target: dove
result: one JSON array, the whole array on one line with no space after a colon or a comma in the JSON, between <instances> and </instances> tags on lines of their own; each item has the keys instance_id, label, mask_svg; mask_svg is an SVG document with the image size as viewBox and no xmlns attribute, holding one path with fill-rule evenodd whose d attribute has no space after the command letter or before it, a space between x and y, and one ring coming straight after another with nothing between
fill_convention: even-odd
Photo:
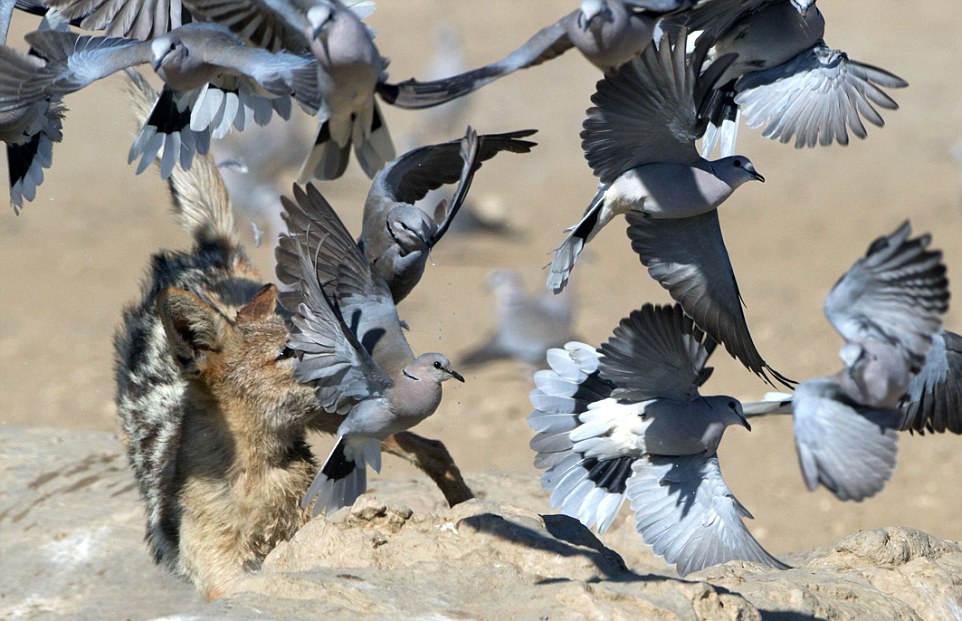
<instances>
[{"instance_id":1,"label":"dove","mask_svg":"<svg viewBox=\"0 0 962 621\"><path fill-rule=\"evenodd\" d=\"M210 130L216 134L233 124L243 128L244 118L252 118L263 124L269 121L272 111L289 117L291 94L305 84L311 84L315 74L312 58L281 52L274 53L248 46L226 29L214 24L199 23L186 25L150 41L88 36L50 30L31 32L26 37L36 54L47 61L42 65L9 49L1 56L0 111L23 106L52 97L63 97L115 72L148 62L165 82L165 88L144 128L135 140L128 159L141 158L137 173L145 170L162 148L161 175L166 179L178 159L182 167L188 168L194 152L206 153ZM193 132L161 134L155 130L160 105L166 105L168 114L181 117L180 128L189 124ZM221 82L230 83L231 97L209 84ZM311 99L309 87L304 98Z\"/></svg>"},{"instance_id":2,"label":"dove","mask_svg":"<svg viewBox=\"0 0 962 621\"><path fill-rule=\"evenodd\" d=\"M675 565L680 576L734 559L750 560L774 568L788 567L763 549L746 528L741 518L752 516L735 498L723 480L716 451L727 427L736 425L751 429L737 400L728 396L700 396L698 389L713 371L705 365L716 343L693 323L679 305L669 307L647 304L621 321L608 341L596 349L577 341L547 352L550 369L535 373L536 388L529 395L534 409L527 421L536 434L531 441L536 467L547 471L541 476L542 487L551 493L550 504L590 527L607 530L626 497L634 513L636 529L655 554Z\"/></svg>"},{"instance_id":3,"label":"dove","mask_svg":"<svg viewBox=\"0 0 962 621\"><path fill-rule=\"evenodd\" d=\"M657 20L662 15L686 9L694 3L690 0L582 0L578 9L539 31L520 47L498 62L453 76L431 81L408 80L394 85L385 85L382 89L383 97L392 103L406 107L421 107L449 101L472 92L485 85L519 70L535 66L559 56L570 49L576 48L593 64L604 71L611 71L635 57L651 43Z\"/></svg>"},{"instance_id":4,"label":"dove","mask_svg":"<svg viewBox=\"0 0 962 621\"><path fill-rule=\"evenodd\" d=\"M37 188L43 183L44 169L52 166L53 144L62 140L62 121L65 110L60 97L47 97L23 106L0 113L0 139L6 146L10 188L10 204L18 216L25 200L32 201L36 196ZM68 26L64 21L46 16L41 22L39 30L63 30ZM26 62L41 68L42 62L28 51ZM4 57L8 55L18 56L14 51L0 47L0 64L4 63ZM5 31L0 28L0 45L5 42Z\"/></svg>"},{"instance_id":5,"label":"dove","mask_svg":"<svg viewBox=\"0 0 962 621\"><path fill-rule=\"evenodd\" d=\"M647 48L642 55L599 82L581 134L586 159L602 184L580 222L568 229L568 236L556 250L547 277L548 288L558 293L565 287L581 248L618 214L627 214L629 240L649 272L694 319L696 323L752 371L770 383L769 374L784 383L789 381L765 363L752 341L741 306L737 285L720 228L717 207L745 182L765 180L747 157L737 155L710 162L699 155L694 145L703 128L698 111L716 76L727 64L720 60L699 77L700 58L685 59L686 33L682 30L672 45L666 33L658 45Z\"/></svg>"},{"instance_id":6,"label":"dove","mask_svg":"<svg viewBox=\"0 0 962 621\"><path fill-rule=\"evenodd\" d=\"M412 149L389 164L375 176L365 202L362 228L359 244L364 254L388 284L396 303L400 303L420 280L431 251L448 229L466 197L475 173L481 164L501 152L528 153L537 143L522 139L534 134L537 130L524 130L500 134L476 135L470 127L464 139ZM438 204L433 216L415 205L432 190L457 181L458 186L450 201Z\"/></svg>"},{"instance_id":7,"label":"dove","mask_svg":"<svg viewBox=\"0 0 962 621\"><path fill-rule=\"evenodd\" d=\"M930 235L911 238L911 225L906 221L890 235L879 237L832 288L825 300L824 311L829 321L846 341L839 353L845 367L834 375L801 381L791 398L779 401L777 396L766 404L750 404L749 409L755 415L792 412L795 441L803 478L810 491L822 484L840 500L860 501L881 491L896 467L898 429L958 428L959 413L950 409L958 397L959 353L951 351L960 344L957 335L942 332L941 315L948 309L948 282L940 250L929 250Z\"/></svg>"},{"instance_id":8,"label":"dove","mask_svg":"<svg viewBox=\"0 0 962 621\"><path fill-rule=\"evenodd\" d=\"M279 241L288 251L278 251L278 272L287 283L296 278L294 291L281 301L290 309L296 301L293 331L288 346L300 354L294 370L298 380L315 383L318 405L325 410L346 416L337 431L339 440L308 491L302 506L312 506L315 516L353 503L366 489L366 466L380 470L380 443L390 435L407 430L434 413L441 401L441 383L452 378L465 381L443 354L432 352L415 356L405 338L387 284L367 262L333 210L311 184L306 191L294 186L294 201L281 197L287 213L312 214L314 218L302 228L297 217L286 218L290 232Z\"/></svg>"},{"instance_id":9,"label":"dove","mask_svg":"<svg viewBox=\"0 0 962 621\"><path fill-rule=\"evenodd\" d=\"M571 325L573 313L573 294L570 287L560 295L554 295L546 292L538 297L529 296L525 289L521 274L517 270L503 268L494 270L488 275L487 286L494 293L496 329L485 343L473 349L461 358L460 365L476 365L499 359L513 358L532 365L541 364L544 360L545 352L551 348L561 347L571 338Z\"/></svg>"},{"instance_id":10,"label":"dove","mask_svg":"<svg viewBox=\"0 0 962 621\"><path fill-rule=\"evenodd\" d=\"M849 143L849 131L860 139L868 136L863 120L880 127L885 123L875 106L893 111L898 105L882 88L902 88L908 85L903 79L883 69L850 59L843 51L831 48L824 41L825 19L813 0L704 0L685 15L688 29L702 31L697 45L713 46L717 56L736 54L738 58L718 80L719 87L706 111L712 120L701 149L704 154L710 153L720 142L722 155L733 154L739 114L750 128L764 126L763 136L786 143L793 140L796 148Z\"/></svg>"}]
</instances>

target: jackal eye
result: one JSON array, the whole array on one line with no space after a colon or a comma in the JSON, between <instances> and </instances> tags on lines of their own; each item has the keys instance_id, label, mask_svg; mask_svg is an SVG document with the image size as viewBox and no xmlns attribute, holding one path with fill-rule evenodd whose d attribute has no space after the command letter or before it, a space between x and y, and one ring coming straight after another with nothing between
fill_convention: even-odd
<instances>
[{"instance_id":1,"label":"jackal eye","mask_svg":"<svg viewBox=\"0 0 962 621\"><path fill-rule=\"evenodd\" d=\"M295 357L297 351L285 346L277 356L276 355L275 361L281 361L286 359Z\"/></svg>"}]
</instances>

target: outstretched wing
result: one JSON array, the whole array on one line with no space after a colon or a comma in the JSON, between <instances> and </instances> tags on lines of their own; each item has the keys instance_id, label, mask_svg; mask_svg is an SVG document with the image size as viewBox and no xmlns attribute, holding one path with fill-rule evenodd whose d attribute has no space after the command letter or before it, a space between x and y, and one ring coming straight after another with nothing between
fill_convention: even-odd
<instances>
[{"instance_id":1,"label":"outstretched wing","mask_svg":"<svg viewBox=\"0 0 962 621\"><path fill-rule=\"evenodd\" d=\"M897 432L901 417L898 411L869 408L856 404L848 398L832 378L820 378L803 382L797 387L792 402L795 440L801 469L807 487L812 491L821 483L841 500L861 500L879 492L890 477L895 466L897 453Z\"/></svg>"},{"instance_id":2,"label":"outstretched wing","mask_svg":"<svg viewBox=\"0 0 962 621\"><path fill-rule=\"evenodd\" d=\"M611 338L601 346L600 374L619 387L612 395L618 398L630 393L632 400L641 401L654 398L693 399L698 396L698 388L710 376L712 369L704 365L717 344L694 324L679 305L670 306L654 306L646 303L640 310L636 310L622 320Z\"/></svg>"},{"instance_id":3,"label":"outstretched wing","mask_svg":"<svg viewBox=\"0 0 962 621\"><path fill-rule=\"evenodd\" d=\"M912 378L908 388L907 397L900 408L903 413L901 429L921 432L928 431L939 433L947 431L957 434L962 434L962 336L949 331L943 331L933 336L933 342L926 355L924 364L920 372Z\"/></svg>"},{"instance_id":4,"label":"outstretched wing","mask_svg":"<svg viewBox=\"0 0 962 621\"><path fill-rule=\"evenodd\" d=\"M294 286L294 291L281 293L281 304L293 312L305 301L299 282L317 282L327 298L334 301L350 331L386 375L392 376L415 357L404 336L397 310L387 284L367 262L334 210L313 185L308 185L306 191L294 185L294 201L282 197L289 234L282 237L275 251L278 277L283 283ZM310 264L304 263L294 244L295 236L310 251Z\"/></svg>"},{"instance_id":5,"label":"outstretched wing","mask_svg":"<svg viewBox=\"0 0 962 621\"><path fill-rule=\"evenodd\" d=\"M828 48L823 42L785 63L763 71L751 72L739 79L735 86L737 93L735 99L748 126L757 127L764 125L763 136L786 143L794 138L796 148L830 145L834 141L844 145L849 143L849 130L860 139L868 136L863 119L881 128L885 122L874 106L895 111L899 105L881 89L907 87L908 83L901 78L880 68L850 60L843 51Z\"/></svg>"},{"instance_id":6,"label":"outstretched wing","mask_svg":"<svg viewBox=\"0 0 962 621\"><path fill-rule=\"evenodd\" d=\"M463 142L468 138L463 138L444 143L420 147L407 152L383 169L377 176L372 184L371 192L387 197L396 202L414 203L422 199L427 193L444 185L456 182L463 177L465 165ZM517 153L528 153L537 143L522 139L537 133L534 129L497 134L477 135L477 162L471 174L481 167L481 163L492 158L502 151Z\"/></svg>"},{"instance_id":7,"label":"outstretched wing","mask_svg":"<svg viewBox=\"0 0 962 621\"><path fill-rule=\"evenodd\" d=\"M380 83L377 88L383 99L396 106L413 109L435 106L469 94L481 87L518 70L537 65L562 54L573 46L566 31L568 21L576 19L579 10L540 30L519 48L515 50L502 60L464 73L432 81L422 82L412 79L396 84Z\"/></svg>"},{"instance_id":8,"label":"outstretched wing","mask_svg":"<svg viewBox=\"0 0 962 621\"><path fill-rule=\"evenodd\" d=\"M658 46L649 45L642 54L599 82L591 99L595 106L588 109L581 134L583 151L590 167L602 183L610 183L627 170L647 163L667 163L692 164L700 159L694 144L698 136L698 119L694 91L698 68L692 68L686 60L685 49L686 34L684 29L672 46L666 33Z\"/></svg>"},{"instance_id":9,"label":"outstretched wing","mask_svg":"<svg viewBox=\"0 0 962 621\"><path fill-rule=\"evenodd\" d=\"M750 370L769 382L769 373L786 386L792 383L766 363L755 347L742 310L738 288L722 235L716 209L697 216L675 219L655 219L632 213L627 215L629 226L627 232L633 248L651 275L665 288L697 325L713 339L725 345L730 354L738 359Z\"/></svg>"},{"instance_id":10,"label":"outstretched wing","mask_svg":"<svg viewBox=\"0 0 962 621\"><path fill-rule=\"evenodd\" d=\"M288 346L302 353L294 368L298 381L315 383L318 403L324 410L346 414L357 402L382 393L391 385L391 381L377 365L346 324L340 312L324 292L319 282L312 274L314 262L309 244L296 237L287 237L300 264L300 273L306 277L298 284L302 300L293 319L296 329L289 338Z\"/></svg>"},{"instance_id":11,"label":"outstretched wing","mask_svg":"<svg viewBox=\"0 0 962 621\"><path fill-rule=\"evenodd\" d=\"M789 567L765 551L745 526L741 518L752 516L732 494L722 478L716 454L682 457L644 457L634 462L631 476L626 483L626 493L634 513L637 530L655 554L676 565L679 575L683 576L710 566L732 560L745 560L781 569Z\"/></svg>"},{"instance_id":12,"label":"outstretched wing","mask_svg":"<svg viewBox=\"0 0 962 621\"><path fill-rule=\"evenodd\" d=\"M926 249L931 240L930 234L910 239L911 227L907 221L890 235L879 237L869 247L864 257L860 258L836 283L826 298L824 306L825 315L841 335L849 342L873 340L892 345L897 345L917 359L919 364L931 343L931 336L941 328L941 314L947 310L949 296L947 279L941 251Z\"/></svg>"},{"instance_id":13,"label":"outstretched wing","mask_svg":"<svg viewBox=\"0 0 962 621\"><path fill-rule=\"evenodd\" d=\"M27 2L23 3L30 12L40 12L36 8L55 9L64 19L85 30L103 31L105 35L145 41L165 34L171 30L191 21L188 13L184 12L181 0L41 0L37 2Z\"/></svg>"}]
</instances>

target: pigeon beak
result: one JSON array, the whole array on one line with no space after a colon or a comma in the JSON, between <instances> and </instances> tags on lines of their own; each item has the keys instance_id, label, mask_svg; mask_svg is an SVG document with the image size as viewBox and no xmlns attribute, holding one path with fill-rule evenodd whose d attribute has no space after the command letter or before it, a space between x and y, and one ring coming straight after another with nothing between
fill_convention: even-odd
<instances>
[{"instance_id":1,"label":"pigeon beak","mask_svg":"<svg viewBox=\"0 0 962 621\"><path fill-rule=\"evenodd\" d=\"M464 378L461 374L456 371L452 369L449 369L448 372L453 378L463 383L466 382Z\"/></svg>"},{"instance_id":2,"label":"pigeon beak","mask_svg":"<svg viewBox=\"0 0 962 621\"><path fill-rule=\"evenodd\" d=\"M763 183L765 182L765 177L756 171L752 171L753 178Z\"/></svg>"},{"instance_id":3,"label":"pigeon beak","mask_svg":"<svg viewBox=\"0 0 962 621\"><path fill-rule=\"evenodd\" d=\"M752 430L751 426L747 419L744 415L739 414L742 424L748 431Z\"/></svg>"}]
</instances>

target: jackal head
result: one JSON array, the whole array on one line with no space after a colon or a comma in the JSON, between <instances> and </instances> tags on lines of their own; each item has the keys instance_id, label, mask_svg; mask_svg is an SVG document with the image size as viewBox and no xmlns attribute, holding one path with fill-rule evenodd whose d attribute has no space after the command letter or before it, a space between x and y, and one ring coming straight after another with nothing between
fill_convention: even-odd
<instances>
[{"instance_id":1,"label":"jackal head","mask_svg":"<svg viewBox=\"0 0 962 621\"><path fill-rule=\"evenodd\" d=\"M163 323L172 355L184 376L212 398L214 407L222 411L230 428L255 436L283 434L284 430L302 431L305 420L315 408L312 388L296 381L293 371L293 352L286 347L288 331L284 321L276 312L276 287L268 283L231 319L193 293L181 289L167 288L158 296L157 311Z\"/></svg>"}]
</instances>

